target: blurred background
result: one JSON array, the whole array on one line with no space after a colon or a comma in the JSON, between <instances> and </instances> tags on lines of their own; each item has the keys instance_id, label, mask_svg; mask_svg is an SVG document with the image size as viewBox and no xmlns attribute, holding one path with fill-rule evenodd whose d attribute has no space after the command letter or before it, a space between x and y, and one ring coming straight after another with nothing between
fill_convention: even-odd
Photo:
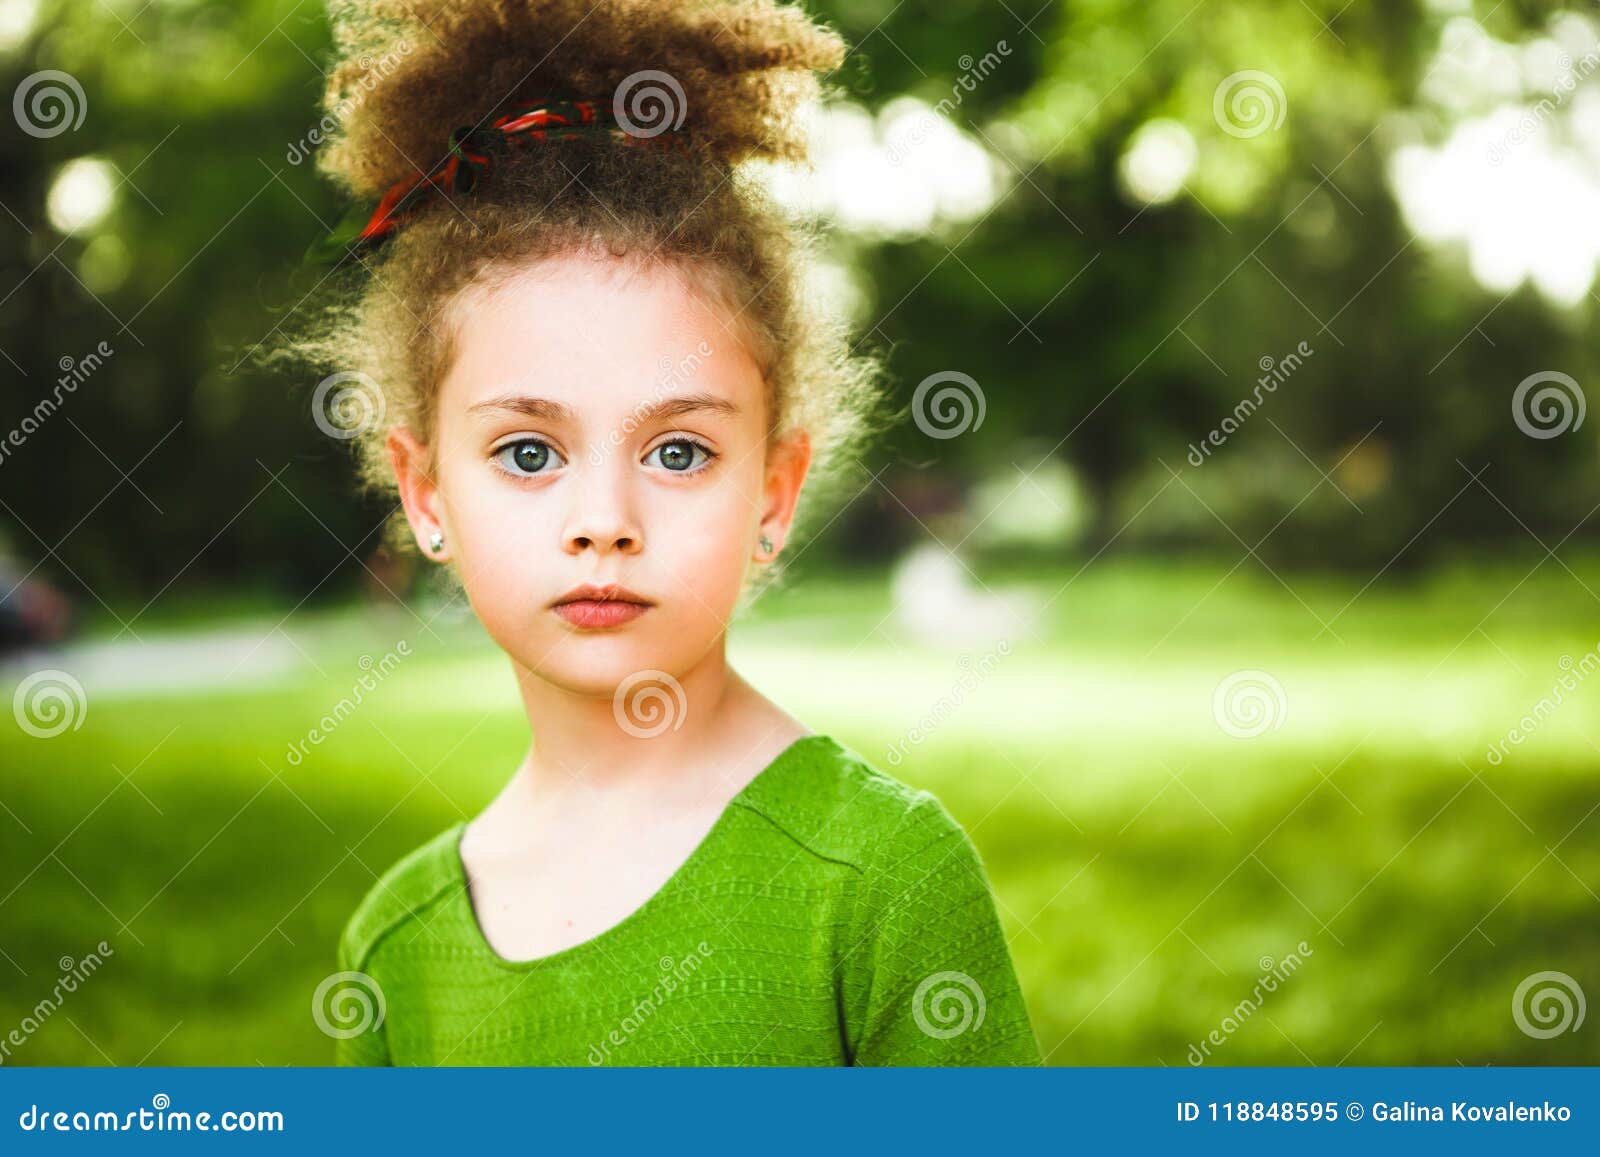
<instances>
[{"instance_id":1,"label":"blurred background","mask_svg":"<svg viewBox=\"0 0 1600 1157\"><path fill-rule=\"evenodd\" d=\"M816 5L854 45L819 128L817 170L781 176L783 196L830 221L825 289L846 299L865 347L886 353L904 415L779 589L732 633L734 663L790 711L948 804L982 852L1049 1064L1550 1064L1600 1061L1588 999L1600 994L1600 472L1586 398L1600 378L1593 328L1600 243L1600 13L1593 4L1308 0L834 0ZM13 116L0 133L0 690L0 1018L1 1061L20 1064L329 1063L333 1051L309 1007L347 914L393 860L488 801L523 752L527 730L504 659L468 612L378 543L387 511L355 498L349 456L312 413L316 382L266 374L251 362L312 288L294 264L344 207L311 171L329 29L322 5L301 0L0 0L0 65Z\"/></svg>"}]
</instances>

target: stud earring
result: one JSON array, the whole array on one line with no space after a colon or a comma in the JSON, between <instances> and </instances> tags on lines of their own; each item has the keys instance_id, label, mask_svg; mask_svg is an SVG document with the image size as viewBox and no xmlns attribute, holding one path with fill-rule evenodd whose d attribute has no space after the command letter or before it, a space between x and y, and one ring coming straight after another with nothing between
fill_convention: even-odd
<instances>
[{"instance_id":1,"label":"stud earring","mask_svg":"<svg viewBox=\"0 0 1600 1157\"><path fill-rule=\"evenodd\" d=\"M763 553L769 555L773 552L774 546L769 537L762 533L759 540L760 547Z\"/></svg>"},{"instance_id":2,"label":"stud earring","mask_svg":"<svg viewBox=\"0 0 1600 1157\"><path fill-rule=\"evenodd\" d=\"M431 552L437 554L442 550L444 538L440 532L436 531L431 533L429 540L429 547Z\"/></svg>"}]
</instances>

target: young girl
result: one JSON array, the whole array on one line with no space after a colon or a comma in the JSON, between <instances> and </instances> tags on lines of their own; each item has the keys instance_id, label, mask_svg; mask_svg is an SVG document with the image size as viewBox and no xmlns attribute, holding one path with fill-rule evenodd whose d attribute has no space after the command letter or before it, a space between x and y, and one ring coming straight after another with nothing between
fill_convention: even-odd
<instances>
[{"instance_id":1,"label":"young girl","mask_svg":"<svg viewBox=\"0 0 1600 1157\"><path fill-rule=\"evenodd\" d=\"M338 966L382 1000L383 1016L337 1045L341 1064L1038 1065L1041 1061L982 864L968 836L932 794L909 787L770 702L726 663L726 627L795 534L802 490L837 477L872 423L876 367L851 353L845 328L808 294L809 235L770 200L752 162L803 159L802 114L845 53L838 35L778 0L737 0L706 6L639 0L369 0L336 8L337 60L326 97L340 129L318 162L363 204L329 243L349 298L302 347L383 391L358 443L366 481L400 498L410 533L427 558L450 568L487 631L509 657L533 734L529 750L485 811L442 832L389 869L353 913L338 946Z\"/></svg>"}]
</instances>

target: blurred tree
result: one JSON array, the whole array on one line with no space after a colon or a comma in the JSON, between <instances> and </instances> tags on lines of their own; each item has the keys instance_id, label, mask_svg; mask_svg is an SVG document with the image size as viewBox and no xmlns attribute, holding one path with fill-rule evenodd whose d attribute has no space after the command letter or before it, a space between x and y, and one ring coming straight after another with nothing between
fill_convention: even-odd
<instances>
[{"instance_id":1,"label":"blurred tree","mask_svg":"<svg viewBox=\"0 0 1600 1157\"><path fill-rule=\"evenodd\" d=\"M894 8L885 19L852 3L831 8L872 59L875 105L909 91L934 106L955 91L962 100L949 114L997 153L1014 189L977 222L863 252L877 296L877 335L893 345L905 399L924 376L957 367L980 381L989 411L985 425L957 439L933 440L907 422L897 442L900 454L975 475L1025 433L1046 432L1085 482L1096 506L1086 550L1110 541L1264 543L1263 559L1362 567L1418 563L1458 542L1527 542L1528 532L1564 536L1589 510L1596 460L1586 439L1532 440L1511 419L1511 393L1531 372L1557 365L1583 381L1595 358L1583 337L1589 301L1562 316L1524 290L1499 307L1450 257L1425 252L1400 220L1385 174L1396 136L1386 119L1413 103L1448 20L1468 5L1265 3L1242 6L1104 1L1013 10L1009 5ZM1273 387L1239 432L1195 466L1184 460L1267 377ZM1506 39L1544 29L1560 5L1533 3L1485 14ZM969 92L970 61L1003 42L1013 50ZM1304 342L1315 352L1285 373L1283 360Z\"/></svg>"},{"instance_id":2,"label":"blurred tree","mask_svg":"<svg viewBox=\"0 0 1600 1157\"><path fill-rule=\"evenodd\" d=\"M37 130L7 132L2 198L12 226L0 241L6 295L0 311L0 345L12 361L3 419L12 428L42 400L60 393L60 406L0 462L0 489L18 548L79 589L92 610L113 605L122 620L152 599L199 586L246 586L277 595L337 594L362 574L354 560L373 542L377 514L352 500L347 459L309 420L309 383L274 381L240 359L292 306L290 275L301 248L334 213L333 197L287 156L315 122L327 23L318 8L264 0L149 5L138 11L45 0L28 35L2 57L6 88L36 101ZM63 166L86 157L106 162L111 180L63 191ZM79 380L63 392L56 387L69 363ZM112 351L98 366L89 358L103 343ZM50 119L52 110L82 121L75 126Z\"/></svg>"},{"instance_id":3,"label":"blurred tree","mask_svg":"<svg viewBox=\"0 0 1600 1157\"><path fill-rule=\"evenodd\" d=\"M900 402L930 375L959 370L982 389L985 421L958 438L933 439L911 420L892 433L881 457L967 483L1009 461L1030 470L1042 445L1076 471L1094 510L1083 546L1256 545L1269 563L1405 565L1457 547L1561 539L1588 514L1596 467L1588 436L1530 439L1509 419L1516 384L1544 369L1596 380L1587 329L1593 297L1561 311L1526 290L1500 295L1476 286L1458 254L1417 244L1388 184L1391 154L1413 129L1441 138L1450 125L1418 100L1456 6L1277 0L1246 6L1177 0L1032 5L833 0L820 4L856 47L836 79L848 98L881 115L908 97L988 150L1003 190L993 203L908 237L839 232L840 251L865 290L862 339L888 348ZM343 207L306 163L328 37L322 8L279 0L188 0L135 8L41 0L31 26L0 47L0 70L16 101L55 84L71 123L17 124L0 145L0 349L5 359L4 427L28 432L0 458L0 516L45 574L122 617L196 587L246 587L293 599L333 597L358 589L385 513L354 499L348 456L310 421L311 383L267 376L242 356L294 313L308 286L295 260ZM816 552L898 540L904 505L876 495ZM1313 350L1198 468L1186 458L1302 342ZM1546 29L1557 4L1481 6L1484 26L1510 42Z\"/></svg>"}]
</instances>

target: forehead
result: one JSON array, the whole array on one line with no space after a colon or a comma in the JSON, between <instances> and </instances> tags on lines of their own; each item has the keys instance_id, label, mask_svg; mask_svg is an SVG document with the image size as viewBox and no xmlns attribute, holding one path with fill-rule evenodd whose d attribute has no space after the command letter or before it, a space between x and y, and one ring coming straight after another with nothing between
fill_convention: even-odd
<instances>
[{"instance_id":1,"label":"forehead","mask_svg":"<svg viewBox=\"0 0 1600 1157\"><path fill-rule=\"evenodd\" d=\"M669 266L585 255L565 255L536 262L492 283L470 286L454 303L448 319L453 328L453 358L440 391L443 408L458 413L485 399L519 391L564 402L580 413L606 418L643 400L697 391L720 395L755 413L761 396L762 373L723 308L690 287L683 274Z\"/></svg>"}]
</instances>

